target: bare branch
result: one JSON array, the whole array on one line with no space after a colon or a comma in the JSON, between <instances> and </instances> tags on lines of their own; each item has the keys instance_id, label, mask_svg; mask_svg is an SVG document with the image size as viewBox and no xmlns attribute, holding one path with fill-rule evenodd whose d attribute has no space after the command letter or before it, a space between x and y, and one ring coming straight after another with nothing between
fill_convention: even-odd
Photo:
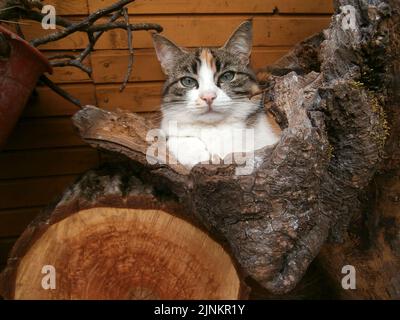
<instances>
[{"instance_id":1,"label":"bare branch","mask_svg":"<svg viewBox=\"0 0 400 320\"><path fill-rule=\"evenodd\" d=\"M113 29L128 29L128 27L125 23L121 22L114 22L116 23L103 24L95 25L89 28L88 29L89 32L104 31L112 30ZM129 27L130 30L135 31L145 30L148 31L153 30L158 32L162 32L163 28L159 25L154 23L139 23L137 24L130 24Z\"/></svg>"},{"instance_id":2,"label":"bare branch","mask_svg":"<svg viewBox=\"0 0 400 320\"><path fill-rule=\"evenodd\" d=\"M90 27L100 18L112 13L116 11L120 11L124 6L134 1L135 0L121 0L105 8L99 10L94 13L90 14L88 17L81 21L70 25L64 29L60 31L31 41L31 44L36 47L43 44L53 41L56 41L66 37L72 33L79 31L92 33L96 31L102 31L100 30L89 30Z\"/></svg>"},{"instance_id":3,"label":"bare branch","mask_svg":"<svg viewBox=\"0 0 400 320\"><path fill-rule=\"evenodd\" d=\"M69 66L76 67L88 74L89 77L91 77L92 70L90 67L83 65L80 61L73 59L75 60L66 60L56 61L49 63L54 67L64 67Z\"/></svg>"},{"instance_id":4,"label":"bare branch","mask_svg":"<svg viewBox=\"0 0 400 320\"><path fill-rule=\"evenodd\" d=\"M77 60L81 61L85 59L88 54L93 50L95 44L99 38L103 35L104 31L100 31L100 32L95 33L93 41L89 43L85 50L81 52L81 53L77 59ZM121 11L118 11L114 13L109 20L109 23L111 23L117 20L121 15Z\"/></svg>"},{"instance_id":5,"label":"bare branch","mask_svg":"<svg viewBox=\"0 0 400 320\"><path fill-rule=\"evenodd\" d=\"M17 34L23 39L25 39L25 37L22 30L20 25L18 24L17 23L16 28Z\"/></svg>"},{"instance_id":6,"label":"bare branch","mask_svg":"<svg viewBox=\"0 0 400 320\"><path fill-rule=\"evenodd\" d=\"M129 80L132 70L134 59L133 43L131 42L133 41L132 36L132 31L130 28L128 12L127 8L123 8L123 15L126 23L127 29L128 42L129 56L128 68L123 83L120 87L120 92L122 92L125 88Z\"/></svg>"}]
</instances>

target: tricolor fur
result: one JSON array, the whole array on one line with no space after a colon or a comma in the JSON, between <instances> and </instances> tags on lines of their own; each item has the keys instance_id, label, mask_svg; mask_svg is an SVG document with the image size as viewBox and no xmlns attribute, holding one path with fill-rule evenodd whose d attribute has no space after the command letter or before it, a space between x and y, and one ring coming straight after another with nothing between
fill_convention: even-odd
<instances>
[{"instance_id":1,"label":"tricolor fur","mask_svg":"<svg viewBox=\"0 0 400 320\"><path fill-rule=\"evenodd\" d=\"M279 135L278 131L270 118L265 113L259 97L248 99L251 95L259 90L254 72L250 69L249 64L252 42L252 24L249 20L240 25L223 47L219 48L199 48L193 51L181 48L163 36L154 33L153 38L157 56L167 77L163 92L162 115L161 128L167 136L169 149L182 164L191 167L197 163L213 159L217 156L222 159L229 153L242 151L249 152L277 142ZM250 144L244 145L237 136L239 129L253 129L255 139Z\"/></svg>"}]
</instances>

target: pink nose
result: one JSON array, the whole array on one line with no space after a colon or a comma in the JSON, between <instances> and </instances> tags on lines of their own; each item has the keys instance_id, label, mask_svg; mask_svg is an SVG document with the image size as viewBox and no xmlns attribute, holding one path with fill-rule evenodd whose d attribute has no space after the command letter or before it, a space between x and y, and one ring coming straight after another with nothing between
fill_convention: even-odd
<instances>
[{"instance_id":1,"label":"pink nose","mask_svg":"<svg viewBox=\"0 0 400 320\"><path fill-rule=\"evenodd\" d=\"M211 106L211 105L216 97L216 94L212 92L208 92L203 94L199 97L209 105L207 106Z\"/></svg>"}]
</instances>

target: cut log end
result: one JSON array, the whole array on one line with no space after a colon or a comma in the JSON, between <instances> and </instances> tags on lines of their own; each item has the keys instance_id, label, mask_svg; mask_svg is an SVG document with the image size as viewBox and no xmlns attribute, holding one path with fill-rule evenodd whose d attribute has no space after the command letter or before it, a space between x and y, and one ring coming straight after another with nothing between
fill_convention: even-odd
<instances>
[{"instance_id":1,"label":"cut log end","mask_svg":"<svg viewBox=\"0 0 400 320\"><path fill-rule=\"evenodd\" d=\"M14 295L9 298L22 299L237 299L240 295L240 280L230 257L219 244L198 228L179 218L160 210L149 210L114 208L105 208L82 210L51 226L47 230L32 246L20 262L16 272ZM50 281L42 271L44 266L54 266L56 289L44 290L42 282Z\"/></svg>"}]
</instances>

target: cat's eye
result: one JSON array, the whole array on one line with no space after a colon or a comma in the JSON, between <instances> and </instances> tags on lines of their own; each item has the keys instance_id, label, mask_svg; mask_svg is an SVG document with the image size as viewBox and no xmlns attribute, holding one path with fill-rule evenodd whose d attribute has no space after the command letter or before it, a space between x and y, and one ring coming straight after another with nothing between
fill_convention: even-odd
<instances>
[{"instance_id":1,"label":"cat's eye","mask_svg":"<svg viewBox=\"0 0 400 320\"><path fill-rule=\"evenodd\" d=\"M231 71L229 71L224 73L220 76L219 80L222 82L229 82L233 80L235 75L235 73Z\"/></svg>"},{"instance_id":2,"label":"cat's eye","mask_svg":"<svg viewBox=\"0 0 400 320\"><path fill-rule=\"evenodd\" d=\"M191 88L197 87L197 81L194 79L190 77L185 77L181 79L181 83L184 87Z\"/></svg>"}]
</instances>

